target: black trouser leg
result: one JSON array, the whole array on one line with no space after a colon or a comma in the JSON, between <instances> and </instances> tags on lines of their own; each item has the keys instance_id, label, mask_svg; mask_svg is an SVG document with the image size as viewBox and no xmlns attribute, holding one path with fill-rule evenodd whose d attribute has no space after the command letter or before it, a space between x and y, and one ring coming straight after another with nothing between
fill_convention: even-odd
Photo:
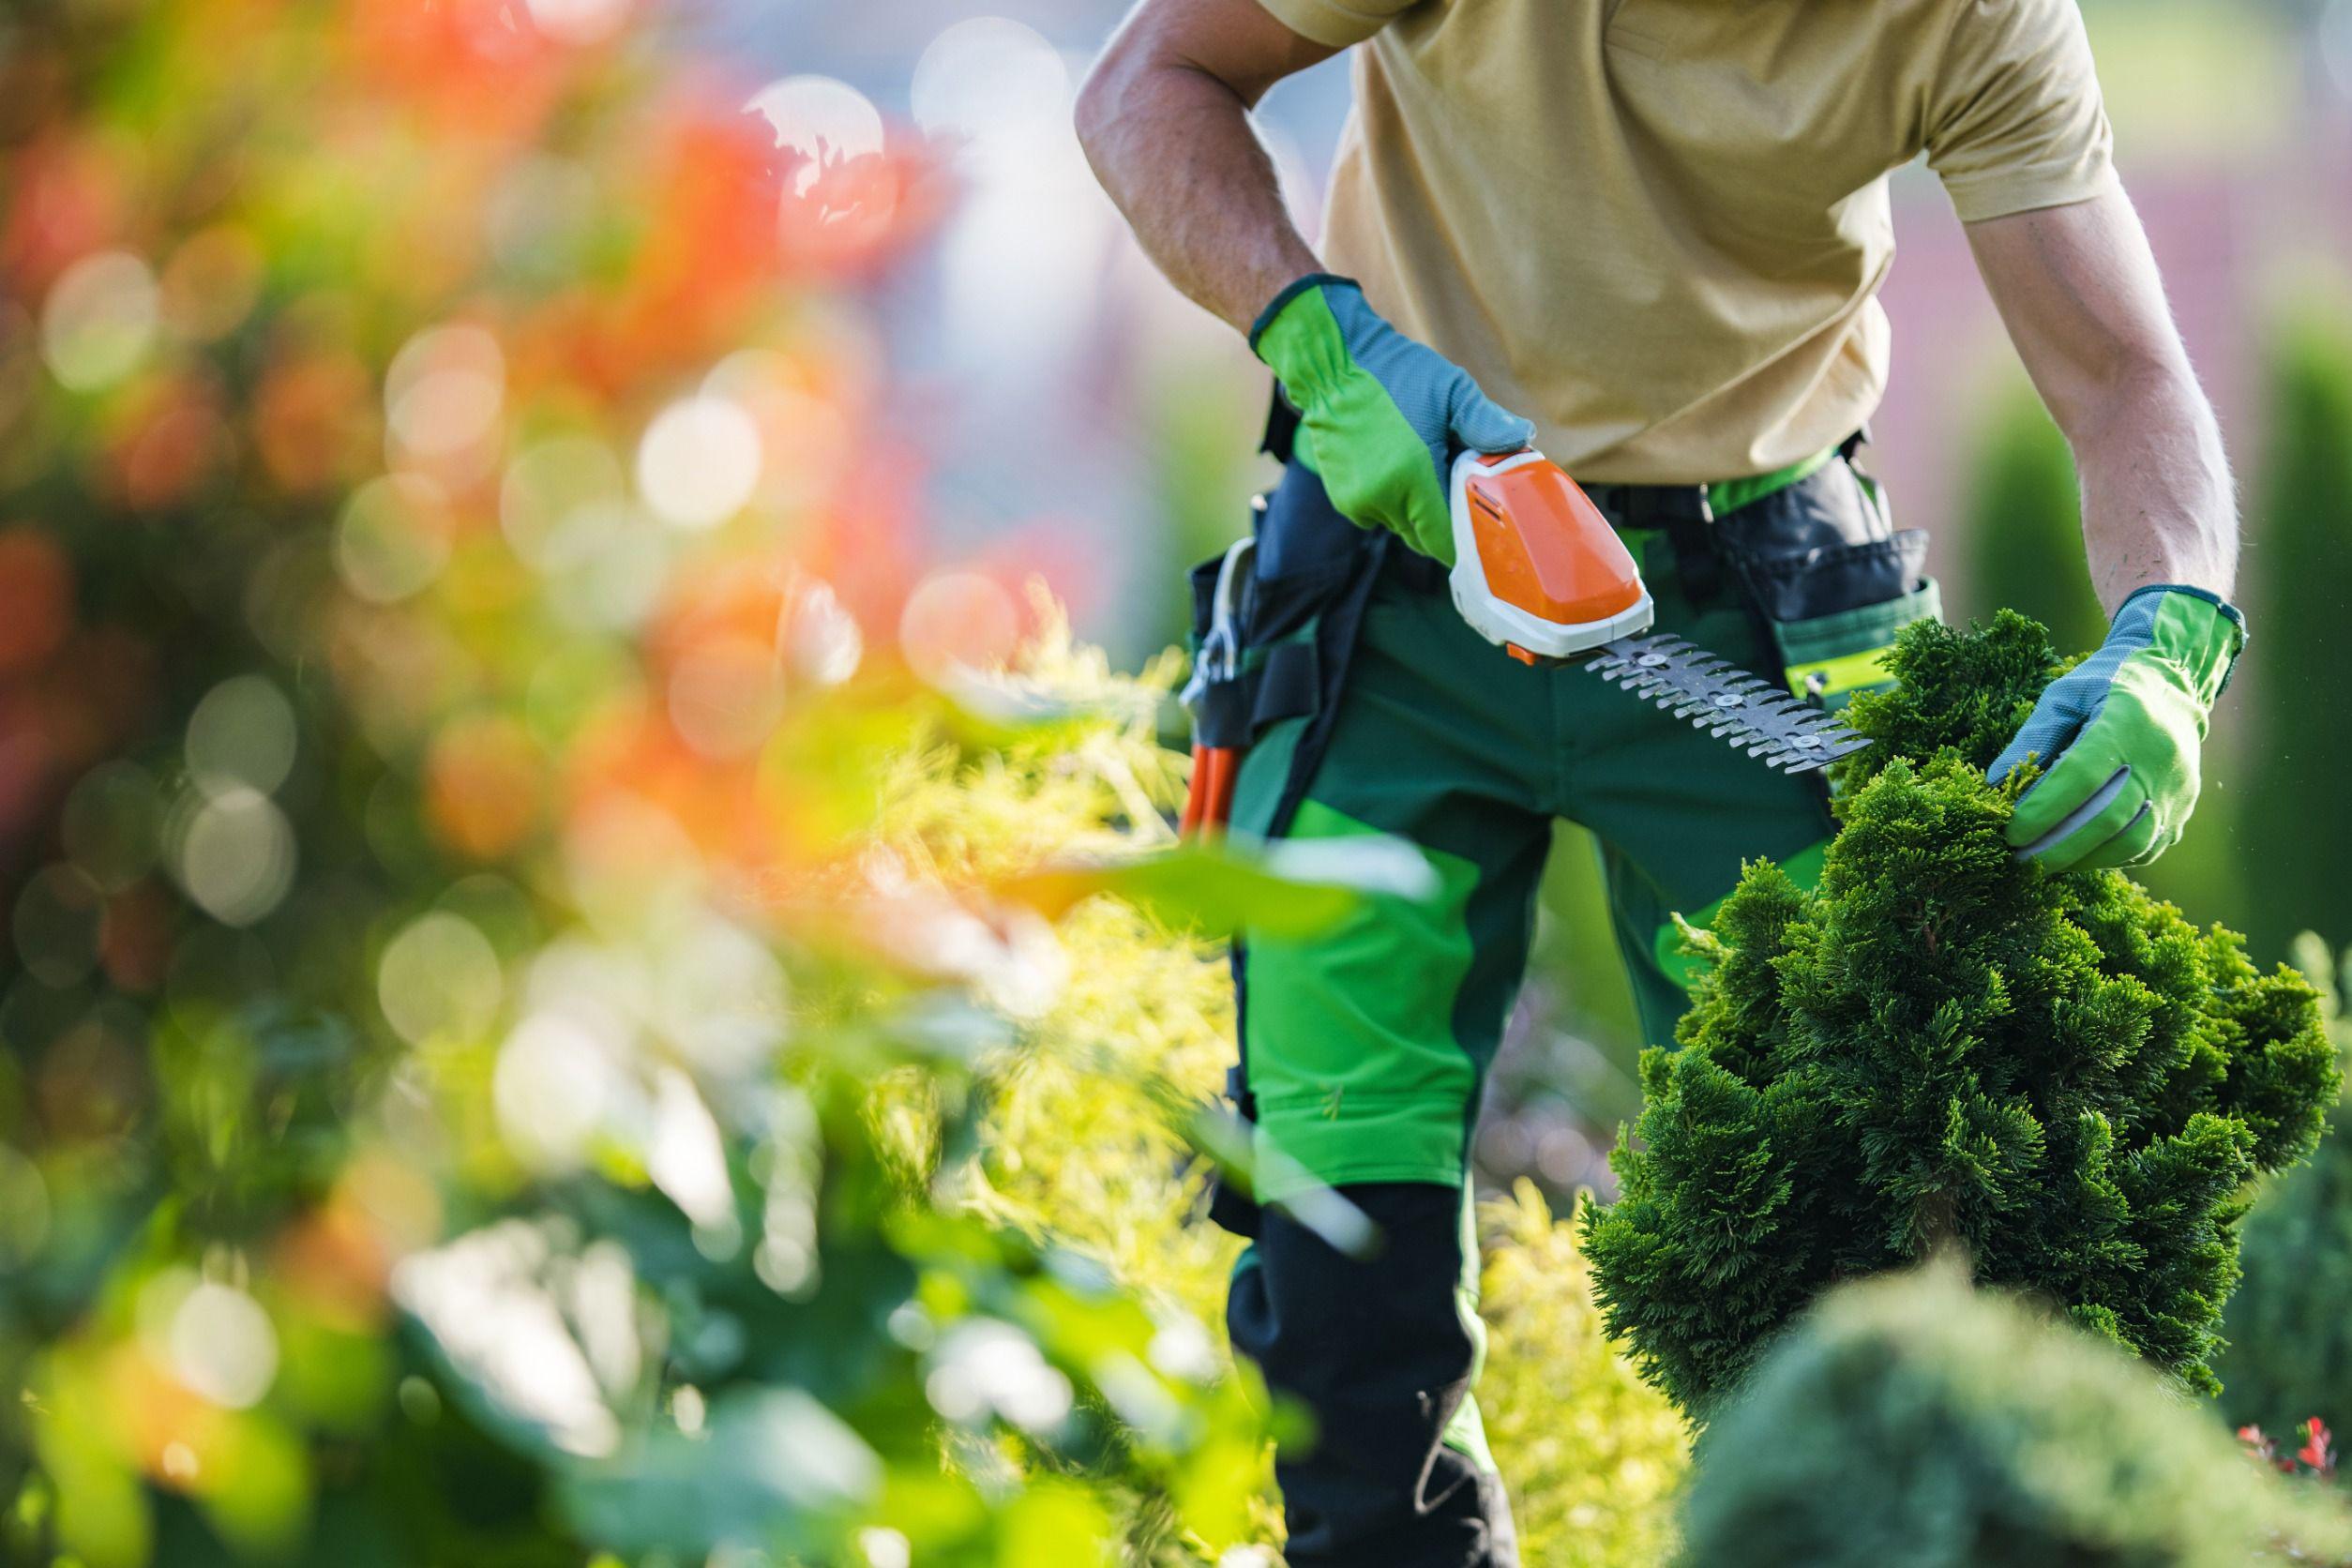
<instances>
[{"instance_id":1,"label":"black trouser leg","mask_svg":"<svg viewBox=\"0 0 2352 1568\"><path fill-rule=\"evenodd\" d=\"M1277 1472L1290 1533L1286 1556L1292 1568L1516 1568L1518 1559L1506 1500L1498 1480L1441 1438L1469 1393L1479 1352L1466 1311L1460 1190L1433 1184L1377 1183L1339 1188L1380 1228L1381 1243L1372 1258L1351 1259L1279 1212L1267 1212L1253 1254L1234 1278L1228 1317L1235 1349L1257 1362L1275 1396L1302 1404L1314 1419L1313 1436L1277 1455Z\"/></svg>"}]
</instances>

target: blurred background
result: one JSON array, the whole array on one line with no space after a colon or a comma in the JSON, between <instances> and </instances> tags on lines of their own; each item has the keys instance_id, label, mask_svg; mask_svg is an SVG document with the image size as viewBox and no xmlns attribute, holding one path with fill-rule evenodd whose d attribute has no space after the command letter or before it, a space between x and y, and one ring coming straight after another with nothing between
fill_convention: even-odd
<instances>
[{"instance_id":1,"label":"blurred background","mask_svg":"<svg viewBox=\"0 0 2352 1568\"><path fill-rule=\"evenodd\" d=\"M0 20L0 1367L27 1392L0 1416L0 1529L28 1560L62 1539L89 1568L158 1560L570 1562L733 1538L689 1436L722 1429L746 1456L727 1495L837 1523L889 1493L901 1539L859 1537L867 1562L1039 1562L1107 1526L1098 1494L938 1479L928 1410L1007 1450L1048 1434L1120 1482L1123 1532L1243 1540L1256 1439L1198 1367L1223 1259L1172 1225L1185 1150L1138 1107L1205 1095L1225 1058L1214 947L1095 912L1056 942L939 893L1064 851L1161 835L1181 766L1156 745L1188 565L1244 530L1268 384L1243 346L1154 276L1092 181L1069 127L1072 92L1119 12L1108 0L851 6L837 0L16 0ZM2252 647L2221 710L2192 836L2148 880L2194 918L2239 927L2268 965L2303 930L2352 943L2352 0L2084 0L2131 182L2230 442L2246 503ZM2069 460L2001 337L1940 190L1918 169L1899 179L1895 377L1872 453L1960 618L2014 605L2086 650L2103 631L2081 564ZM1588 845L1563 830L1537 960L1478 1150L1486 1179L1603 1188L1638 1047ZM1307 231L1349 94L1344 60L1277 87L1261 118ZM1111 1259L1184 1257L1197 1287L1134 1303L1035 1242L1075 1223ZM976 1151L979 1189L911 1230L875 1195L940 1180ZM1085 1129L1066 1168L1006 1128ZM1011 662L1036 691L974 693L961 674ZM1106 1075L1139 1092L1123 1111L1078 1093Z\"/></svg>"}]
</instances>

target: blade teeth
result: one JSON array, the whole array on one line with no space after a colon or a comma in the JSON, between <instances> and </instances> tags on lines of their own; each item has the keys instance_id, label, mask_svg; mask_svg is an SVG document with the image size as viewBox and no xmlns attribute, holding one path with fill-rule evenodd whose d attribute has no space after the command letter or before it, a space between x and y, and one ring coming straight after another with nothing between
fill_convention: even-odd
<instances>
[{"instance_id":1,"label":"blade teeth","mask_svg":"<svg viewBox=\"0 0 2352 1568\"><path fill-rule=\"evenodd\" d=\"M1619 640L1606 647L1586 667L1610 683L1766 765L1792 775L1811 772L1869 745L1835 716L1821 712L1779 684L1767 680L1728 659L1671 634L1654 633ZM1728 707L1720 700L1728 697L1738 701Z\"/></svg>"}]
</instances>

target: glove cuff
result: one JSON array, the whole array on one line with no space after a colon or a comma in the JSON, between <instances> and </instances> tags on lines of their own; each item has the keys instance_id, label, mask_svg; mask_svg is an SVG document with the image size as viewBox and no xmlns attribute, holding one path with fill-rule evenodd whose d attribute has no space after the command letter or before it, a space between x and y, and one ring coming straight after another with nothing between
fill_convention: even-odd
<instances>
[{"instance_id":1,"label":"glove cuff","mask_svg":"<svg viewBox=\"0 0 2352 1568\"><path fill-rule=\"evenodd\" d=\"M2144 638L2146 646L2187 671L2198 692L2209 703L2224 690L2248 637L2245 616L2238 608L2208 589L2183 584L2151 584L2133 592L2118 610L2114 631Z\"/></svg>"},{"instance_id":2,"label":"glove cuff","mask_svg":"<svg viewBox=\"0 0 2352 1568\"><path fill-rule=\"evenodd\" d=\"M1310 274L1287 286L1261 312L1250 334L1251 348L1274 372L1291 404L1304 411L1342 383L1354 367L1352 353L1331 295L1352 294L1361 306L1361 289L1353 280L1328 274Z\"/></svg>"},{"instance_id":3,"label":"glove cuff","mask_svg":"<svg viewBox=\"0 0 2352 1568\"><path fill-rule=\"evenodd\" d=\"M1247 341L1253 353L1260 353L1260 340L1276 321L1302 294L1326 287L1346 287L1362 291L1355 279L1330 273L1310 273L1296 279L1283 288L1258 314L1248 331Z\"/></svg>"}]
</instances>

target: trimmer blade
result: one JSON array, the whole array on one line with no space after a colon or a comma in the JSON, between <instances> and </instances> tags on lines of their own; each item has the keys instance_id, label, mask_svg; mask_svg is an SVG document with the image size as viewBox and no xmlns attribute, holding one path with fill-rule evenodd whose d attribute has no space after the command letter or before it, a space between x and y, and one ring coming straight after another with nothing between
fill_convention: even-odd
<instances>
[{"instance_id":1,"label":"trimmer blade","mask_svg":"<svg viewBox=\"0 0 2352 1568\"><path fill-rule=\"evenodd\" d=\"M1622 638L1604 644L1585 665L1591 671L1774 767L1791 774L1809 773L1871 744L1841 721L1791 696L1788 692L1681 638L1662 633Z\"/></svg>"}]
</instances>

